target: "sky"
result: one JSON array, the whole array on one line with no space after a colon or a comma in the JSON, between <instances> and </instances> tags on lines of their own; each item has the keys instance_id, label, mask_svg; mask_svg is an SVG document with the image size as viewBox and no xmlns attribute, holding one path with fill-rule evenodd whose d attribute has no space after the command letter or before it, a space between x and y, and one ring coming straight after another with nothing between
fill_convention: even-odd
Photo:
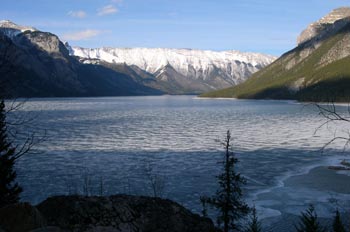
<instances>
[{"instance_id":1,"label":"sky","mask_svg":"<svg viewBox=\"0 0 350 232\"><path fill-rule=\"evenodd\" d=\"M1 19L11 20L17 24L31 26L43 31L48 31L57 35L64 41L68 41L71 45L91 48L102 47L135 47L188 48L220 51L225 50L236 50L248 52L255 52L280 55L296 46L296 37L310 24L328 13L333 9L343 6L350 6L350 0L267 0L263 1L253 0L54 0L0 0L1 5L0 10Z\"/></svg>"}]
</instances>

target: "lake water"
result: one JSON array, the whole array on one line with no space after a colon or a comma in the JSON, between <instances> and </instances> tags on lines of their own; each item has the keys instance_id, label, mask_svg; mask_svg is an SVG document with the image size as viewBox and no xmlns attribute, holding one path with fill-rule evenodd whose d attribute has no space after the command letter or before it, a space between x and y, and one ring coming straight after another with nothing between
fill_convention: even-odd
<instances>
[{"instance_id":1,"label":"lake water","mask_svg":"<svg viewBox=\"0 0 350 232\"><path fill-rule=\"evenodd\" d=\"M316 129L325 121L315 107L297 103L292 101L267 101L220 99L199 99L193 96L158 96L153 97L79 98L45 99L35 99L27 101L23 108L16 112L17 116L33 117L33 121L23 128L18 129L24 132L35 131L38 135L46 130L45 141L37 145L34 150L36 154L24 156L18 164L18 179L24 190L22 198L33 203L37 203L52 195L79 193L101 194L101 186L104 195L120 193L152 195L150 176L155 177L159 180L162 196L176 201L195 212L199 212L201 208L199 201L201 195L209 196L214 193L217 186L215 176L221 171L220 160L224 157L220 143L229 129L232 133L234 150L240 161L238 169L248 180L246 191L247 201L256 205L262 217L273 217L285 212L298 214L310 203L315 203L322 215L329 216L334 208L328 202L334 198L340 203L349 199L350 193L327 188L327 184L321 189L304 186L286 186L285 182L288 178L306 173L314 167L336 163L341 159L346 158L346 153L342 153L342 143L338 141L325 153L320 153L320 148L334 136L334 126L323 127L315 133ZM345 111L347 107L339 106L339 111ZM340 126L339 132L346 126Z\"/></svg>"}]
</instances>

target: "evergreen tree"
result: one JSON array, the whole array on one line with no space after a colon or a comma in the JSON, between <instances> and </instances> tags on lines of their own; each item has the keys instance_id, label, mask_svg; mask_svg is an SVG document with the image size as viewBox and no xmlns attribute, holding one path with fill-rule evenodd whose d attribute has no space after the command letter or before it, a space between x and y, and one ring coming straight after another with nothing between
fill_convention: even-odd
<instances>
[{"instance_id":1,"label":"evergreen tree","mask_svg":"<svg viewBox=\"0 0 350 232\"><path fill-rule=\"evenodd\" d=\"M256 210L255 205L252 209L250 221L246 230L246 232L262 232L262 228L261 223L258 219Z\"/></svg>"},{"instance_id":2,"label":"evergreen tree","mask_svg":"<svg viewBox=\"0 0 350 232\"><path fill-rule=\"evenodd\" d=\"M338 210L337 208L336 213L336 214L334 218L333 225L333 232L346 232L345 228L341 220L339 211Z\"/></svg>"},{"instance_id":3,"label":"evergreen tree","mask_svg":"<svg viewBox=\"0 0 350 232\"><path fill-rule=\"evenodd\" d=\"M223 162L223 172L217 177L219 185L219 188L216 193L213 197L207 199L208 203L216 208L219 212L217 220L219 225L223 224L223 231L226 232L231 231L235 231L239 229L239 220L248 214L249 208L246 203L242 199L242 191L241 186L245 184L246 180L238 173L237 174L235 170L235 166L238 162L237 158L235 158L233 151L232 153L231 136L230 131L227 131L226 137L223 143L225 150L225 154Z\"/></svg>"},{"instance_id":4,"label":"evergreen tree","mask_svg":"<svg viewBox=\"0 0 350 232\"><path fill-rule=\"evenodd\" d=\"M14 169L14 165L16 160L16 150L8 140L7 134L6 119L5 105L3 100L1 100L0 105L0 208L9 204L18 202L20 198L19 195L22 191L21 187L15 182L16 177L16 173Z\"/></svg>"},{"instance_id":5,"label":"evergreen tree","mask_svg":"<svg viewBox=\"0 0 350 232\"><path fill-rule=\"evenodd\" d=\"M204 196L202 196L201 195L200 200L202 207L202 216L204 217L208 217L207 210L207 208L208 198Z\"/></svg>"},{"instance_id":6,"label":"evergreen tree","mask_svg":"<svg viewBox=\"0 0 350 232\"><path fill-rule=\"evenodd\" d=\"M308 209L304 212L302 212L302 214L300 217L301 222L299 224L296 228L298 232L326 232L327 230L323 227L319 223L317 214L313 205L310 205Z\"/></svg>"}]
</instances>

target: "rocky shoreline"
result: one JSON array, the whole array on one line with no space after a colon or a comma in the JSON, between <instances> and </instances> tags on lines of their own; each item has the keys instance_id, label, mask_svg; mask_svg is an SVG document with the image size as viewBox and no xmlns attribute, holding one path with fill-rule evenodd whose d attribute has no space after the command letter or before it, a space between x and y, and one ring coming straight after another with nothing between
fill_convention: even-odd
<instances>
[{"instance_id":1,"label":"rocky shoreline","mask_svg":"<svg viewBox=\"0 0 350 232\"><path fill-rule=\"evenodd\" d=\"M169 200L158 198L124 195L115 195L107 197L100 197L94 196L90 197L80 196L59 196L51 197L34 207L28 203L21 203L5 207L0 209L0 232L23 232L27 231L36 232L64 232L68 231L111 232L159 232L163 231L176 232L212 232L217 231L211 219L205 218L191 212L177 203Z\"/></svg>"},{"instance_id":2,"label":"rocky shoreline","mask_svg":"<svg viewBox=\"0 0 350 232\"><path fill-rule=\"evenodd\" d=\"M344 160L342 161L341 161L339 165L333 166L335 165L329 166L328 165L328 169L332 170L349 171L350 169L350 163L348 161Z\"/></svg>"}]
</instances>

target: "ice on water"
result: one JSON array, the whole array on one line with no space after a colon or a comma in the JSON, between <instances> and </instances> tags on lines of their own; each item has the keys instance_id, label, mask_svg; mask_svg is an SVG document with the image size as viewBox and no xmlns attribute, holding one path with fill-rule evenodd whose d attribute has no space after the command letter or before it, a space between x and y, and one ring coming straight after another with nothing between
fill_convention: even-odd
<instances>
[{"instance_id":1,"label":"ice on water","mask_svg":"<svg viewBox=\"0 0 350 232\"><path fill-rule=\"evenodd\" d=\"M288 206L287 212L299 214L302 207L313 201L323 206L320 213L325 216L331 212L328 202L330 197L344 199L350 195L304 188L290 189L284 186L284 181L290 177L306 173L313 167L337 162L345 156L341 142L333 144L331 148L335 149L322 154L319 149L334 136L334 124L314 132L326 120L318 114L317 109L311 105L306 106L292 101L271 101L198 99L192 96L159 96L152 97L33 99L27 102L17 114L27 114L34 115L34 126L22 130L47 130L46 141L34 148L41 153L24 157L18 165L19 181L24 188L23 199L36 203L51 195L74 193L81 193L84 179L89 178L91 185L91 193L98 192L100 179L104 182L104 194L125 193L151 195L150 185L146 174L147 166L151 166L153 172L162 177L165 183L163 196L175 200L196 212L200 212L199 195L212 195L216 188L215 175L220 172L219 162L223 156L219 141L223 139L226 131L231 130L233 138L234 150L240 160L238 169L249 180L246 189L249 202L256 204L263 217L276 216L280 215L282 208ZM347 110L345 106L339 106L340 111Z\"/></svg>"}]
</instances>

